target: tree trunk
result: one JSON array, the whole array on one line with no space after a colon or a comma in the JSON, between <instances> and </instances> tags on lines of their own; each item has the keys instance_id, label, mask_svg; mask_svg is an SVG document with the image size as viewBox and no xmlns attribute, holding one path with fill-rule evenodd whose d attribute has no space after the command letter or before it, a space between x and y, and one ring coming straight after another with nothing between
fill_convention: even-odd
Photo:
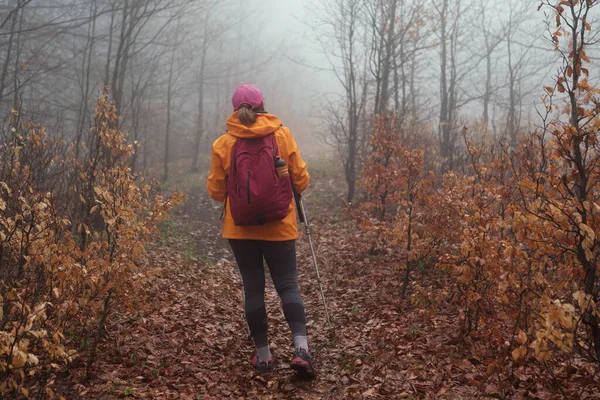
<instances>
[{"instance_id":1,"label":"tree trunk","mask_svg":"<svg viewBox=\"0 0 600 400\"><path fill-rule=\"evenodd\" d=\"M509 106L507 120L507 131L510 142L513 149L516 149L517 145L517 136L518 134L516 124L516 96L514 87L515 83L514 84L515 74L514 67L512 63L512 56L511 41L509 36L507 45L508 51L508 58L509 80Z\"/></svg>"},{"instance_id":2,"label":"tree trunk","mask_svg":"<svg viewBox=\"0 0 600 400\"><path fill-rule=\"evenodd\" d=\"M572 76L571 87L568 92L571 110L570 121L571 125L576 132L581 132L578 98L577 93L581 71L581 54L586 45L584 39L585 31L584 24L586 23L587 11L581 21L577 18L573 18L572 23L571 41L573 58L572 63ZM584 135L573 135L572 158L577 172L576 179L577 188L576 192L578 205L588 203L588 190L589 172L581 148ZM577 257L583 268L585 275L583 283L585 294L591 296L593 302L597 302L596 280L597 270L596 257L588 261L584 248L584 242L588 236L580 232L577 245ZM600 324L597 316L590 306L584 312L584 322L590 329L596 360L600 360ZM578 208L582 224L588 224L588 215L585 207ZM572 2L570 6L572 15L578 15ZM582 32L578 32L580 25ZM581 42L578 38L581 33Z\"/></svg>"},{"instance_id":3,"label":"tree trunk","mask_svg":"<svg viewBox=\"0 0 600 400\"><path fill-rule=\"evenodd\" d=\"M413 123L417 121L418 117L417 93L415 82L416 78L415 78L417 66L417 62L414 56L411 63L410 72L410 84L409 82L410 87L411 109L411 119Z\"/></svg>"},{"instance_id":4,"label":"tree trunk","mask_svg":"<svg viewBox=\"0 0 600 400\"><path fill-rule=\"evenodd\" d=\"M17 4L17 10L13 13L11 21L11 26L5 60L0 78L0 103L3 98L6 80L8 73L9 64L10 64L14 36L20 7L21 0L19 0Z\"/></svg>"},{"instance_id":5,"label":"tree trunk","mask_svg":"<svg viewBox=\"0 0 600 400\"><path fill-rule=\"evenodd\" d=\"M111 2L111 18L109 32L107 59L105 67L105 72L104 87L109 86L110 78L110 71L112 52L113 39L113 35L115 16L115 6Z\"/></svg>"},{"instance_id":6,"label":"tree trunk","mask_svg":"<svg viewBox=\"0 0 600 400\"><path fill-rule=\"evenodd\" d=\"M489 106L491 98L492 84L492 79L491 54L489 51L486 55L486 81L485 90L483 98L483 121L485 126L486 132L489 124Z\"/></svg>"},{"instance_id":7,"label":"tree trunk","mask_svg":"<svg viewBox=\"0 0 600 400\"><path fill-rule=\"evenodd\" d=\"M407 251L406 268L403 285L402 293L402 297L405 297L407 292L410 280L411 264L410 260L409 255L412 249L412 204L408 209L408 217L409 217L407 229L407 245L406 249Z\"/></svg>"},{"instance_id":8,"label":"tree trunk","mask_svg":"<svg viewBox=\"0 0 600 400\"><path fill-rule=\"evenodd\" d=\"M87 362L86 369L86 373L88 379L90 376L91 368L95 362L96 358L97 351L97 347L102 336L107 319L110 312L110 303L113 292L112 287L104 299L102 313L98 323L96 331L93 337L90 351L90 355Z\"/></svg>"},{"instance_id":9,"label":"tree trunk","mask_svg":"<svg viewBox=\"0 0 600 400\"><path fill-rule=\"evenodd\" d=\"M164 160L163 183L167 182L168 178L169 168L168 164L169 160L170 141L171 131L171 107L173 91L173 81L175 58L175 48L172 49L171 56L169 74L168 80L167 95L167 118L165 136L165 147Z\"/></svg>"},{"instance_id":10,"label":"tree trunk","mask_svg":"<svg viewBox=\"0 0 600 400\"><path fill-rule=\"evenodd\" d=\"M95 41L95 37L97 13L97 5L96 0L93 0L90 9L91 23L88 29L88 37L85 49L84 50L82 66L82 85L83 89L81 95L82 96L79 109L78 123L75 142L75 158L78 159L80 151L81 143L85 128L85 124L90 112L88 105L89 97L92 59Z\"/></svg>"},{"instance_id":11,"label":"tree trunk","mask_svg":"<svg viewBox=\"0 0 600 400\"><path fill-rule=\"evenodd\" d=\"M112 87L114 101L117 108L117 112L119 112L121 108L121 100L122 94L119 85L121 68L121 64L124 52L125 45L127 38L127 30L129 7L129 0L125 0L123 8L121 23L121 31L119 39L119 44L116 55L111 87Z\"/></svg>"},{"instance_id":12,"label":"tree trunk","mask_svg":"<svg viewBox=\"0 0 600 400\"><path fill-rule=\"evenodd\" d=\"M132 171L135 171L137 163L139 151L139 131L139 126L142 103L143 93L140 89L141 82L141 78L139 78L136 85L132 85L131 101L132 103L132 114L131 116L133 132L133 138L136 148L131 158L130 167Z\"/></svg>"},{"instance_id":13,"label":"tree trunk","mask_svg":"<svg viewBox=\"0 0 600 400\"><path fill-rule=\"evenodd\" d=\"M394 66L393 70L394 76L394 109L396 113L398 113L403 114L400 111L401 107L400 102L400 96L399 94L400 90L399 79L398 64L397 60L394 60Z\"/></svg>"},{"instance_id":14,"label":"tree trunk","mask_svg":"<svg viewBox=\"0 0 600 400\"><path fill-rule=\"evenodd\" d=\"M16 43L15 65L14 74L14 88L13 105L13 109L18 110L20 101L19 96L20 85L19 76L20 63L21 49L21 35L23 24L24 17L24 13L25 12L21 11L19 20L19 24ZM20 8L20 2L18 6Z\"/></svg>"},{"instance_id":15,"label":"tree trunk","mask_svg":"<svg viewBox=\"0 0 600 400\"><path fill-rule=\"evenodd\" d=\"M397 0L392 0L391 8L388 15L384 17L388 19L384 24L387 29L387 39L383 33L382 36L382 41L383 39L385 44L384 51L385 51L382 68L381 87L380 101L378 103L379 107L377 111L380 114L385 112L387 107L388 107L390 94L389 94L391 70L394 62L393 61L395 57L395 24L396 18Z\"/></svg>"},{"instance_id":16,"label":"tree trunk","mask_svg":"<svg viewBox=\"0 0 600 400\"><path fill-rule=\"evenodd\" d=\"M199 78L198 87L198 116L196 130L194 151L191 169L192 172L199 172L199 164L200 146L204 131L204 85L205 73L206 59L208 51L208 30L205 26L205 33L203 41L202 53Z\"/></svg>"},{"instance_id":17,"label":"tree trunk","mask_svg":"<svg viewBox=\"0 0 600 400\"><path fill-rule=\"evenodd\" d=\"M440 40L441 48L441 60L440 83L440 89L441 101L439 123L440 154L442 158L447 158L450 153L449 147L450 137L450 131L448 114L449 112L448 108L449 104L448 94L447 79L447 16L448 0L444 0L440 17L441 17L441 36Z\"/></svg>"}]
</instances>

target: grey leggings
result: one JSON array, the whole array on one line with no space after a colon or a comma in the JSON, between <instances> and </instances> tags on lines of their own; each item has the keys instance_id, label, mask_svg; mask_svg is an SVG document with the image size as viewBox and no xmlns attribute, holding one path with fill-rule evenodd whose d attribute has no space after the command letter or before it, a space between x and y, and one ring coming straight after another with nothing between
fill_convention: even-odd
<instances>
[{"instance_id":1,"label":"grey leggings","mask_svg":"<svg viewBox=\"0 0 600 400\"><path fill-rule=\"evenodd\" d=\"M297 280L296 249L294 240L281 242L246 240L228 240L235 256L242 278L245 296L245 312L251 335L257 347L262 347L268 344L267 329L267 317L264 298L265 286L265 279L263 258L266 262L275 287L282 301L284 314L294 337L300 335L306 336L306 326L304 305L299 290Z\"/></svg>"}]
</instances>

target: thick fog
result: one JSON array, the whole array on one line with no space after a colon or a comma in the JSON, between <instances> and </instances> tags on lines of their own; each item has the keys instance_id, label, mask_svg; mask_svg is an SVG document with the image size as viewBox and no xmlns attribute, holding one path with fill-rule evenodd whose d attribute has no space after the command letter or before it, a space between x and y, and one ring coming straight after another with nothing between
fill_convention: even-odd
<instances>
[{"instance_id":1,"label":"thick fog","mask_svg":"<svg viewBox=\"0 0 600 400\"><path fill-rule=\"evenodd\" d=\"M144 170L166 162L189 159L196 167L210 151L211 142L225 131L225 121L232 111L230 97L237 84L254 83L264 91L266 108L291 128L305 152L346 154L353 135L363 150L368 138L372 116L387 112L419 122L420 129L439 136L440 143L452 140L465 125L478 137L516 140L537 126L544 86L554 86L555 76L561 66L560 55L554 48L555 17L549 4L539 10L540 0L436 0L429 2L413 0L284 0L76 0L6 0L0 2L0 54L3 61L0 76L0 99L3 118L8 118L13 108L78 144L84 143L91 123L91 111L104 86L108 88L122 118L121 126L139 146L133 167ZM588 17L595 36L595 15ZM591 67L590 82L596 82Z\"/></svg>"}]
</instances>

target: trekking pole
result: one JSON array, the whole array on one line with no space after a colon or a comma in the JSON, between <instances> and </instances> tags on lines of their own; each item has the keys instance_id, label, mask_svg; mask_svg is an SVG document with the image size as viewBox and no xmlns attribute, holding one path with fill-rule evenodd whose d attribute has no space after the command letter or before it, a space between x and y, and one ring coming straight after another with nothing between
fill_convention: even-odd
<instances>
[{"instance_id":1,"label":"trekking pole","mask_svg":"<svg viewBox=\"0 0 600 400\"><path fill-rule=\"evenodd\" d=\"M310 247L313 259L317 280L319 287L325 312L328 327L331 327L330 319L326 300L323 289L319 270L316 255L313 244L311 236L310 227L302 199L301 194L297 193L294 188L294 196L300 222L304 224Z\"/></svg>"}]
</instances>

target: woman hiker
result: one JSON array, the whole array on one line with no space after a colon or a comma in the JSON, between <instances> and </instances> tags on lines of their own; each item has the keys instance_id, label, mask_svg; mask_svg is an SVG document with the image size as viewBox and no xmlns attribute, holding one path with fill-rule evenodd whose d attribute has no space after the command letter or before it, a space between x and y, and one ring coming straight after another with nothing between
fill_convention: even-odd
<instances>
[{"instance_id":1,"label":"woman hiker","mask_svg":"<svg viewBox=\"0 0 600 400\"><path fill-rule=\"evenodd\" d=\"M290 367L307 377L314 377L316 373L313 367L308 346L304 304L298 288L295 241L298 237L296 212L293 202L292 183L297 194L303 192L309 184L310 175L289 129L283 126L277 117L266 112L261 91L253 85L242 85L236 89L232 99L234 111L227 121L227 132L213 143L210 172L207 183L208 192L215 201L224 202L223 237L228 240L237 262L243 283L245 298L245 315L257 352L250 363L258 373L271 373L274 368L273 358L268 344L267 319L264 296L265 288L264 260L267 265L277 292L281 299L285 317L292 332L295 350Z\"/></svg>"}]
</instances>

